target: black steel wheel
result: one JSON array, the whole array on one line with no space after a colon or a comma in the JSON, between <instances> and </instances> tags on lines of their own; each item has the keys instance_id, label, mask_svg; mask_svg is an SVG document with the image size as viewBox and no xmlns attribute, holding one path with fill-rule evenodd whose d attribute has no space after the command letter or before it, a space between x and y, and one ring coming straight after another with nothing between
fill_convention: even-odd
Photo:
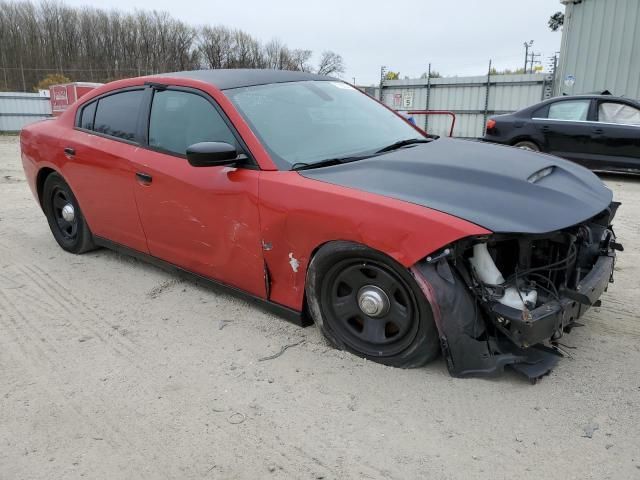
<instances>
[{"instance_id":1,"label":"black steel wheel","mask_svg":"<svg viewBox=\"0 0 640 480\"><path fill-rule=\"evenodd\" d=\"M77 238L78 232L78 218L75 214L75 209L74 204L67 190L60 185L53 186L52 197L53 214L60 233L66 241L73 241Z\"/></svg>"},{"instance_id":2,"label":"black steel wheel","mask_svg":"<svg viewBox=\"0 0 640 480\"><path fill-rule=\"evenodd\" d=\"M410 273L403 267L384 255L361 245L348 242L333 242L322 247L312 259L307 276L307 302L312 318L332 345L372 360L389 365L408 368L422 365L437 356L439 349L439 342L430 306Z\"/></svg>"},{"instance_id":3,"label":"black steel wheel","mask_svg":"<svg viewBox=\"0 0 640 480\"><path fill-rule=\"evenodd\" d=\"M45 180L42 196L42 206L53 235L57 242L64 250L77 254L85 252L95 248L90 231L83 216L77 201L69 186L59 174L53 172Z\"/></svg>"}]
</instances>

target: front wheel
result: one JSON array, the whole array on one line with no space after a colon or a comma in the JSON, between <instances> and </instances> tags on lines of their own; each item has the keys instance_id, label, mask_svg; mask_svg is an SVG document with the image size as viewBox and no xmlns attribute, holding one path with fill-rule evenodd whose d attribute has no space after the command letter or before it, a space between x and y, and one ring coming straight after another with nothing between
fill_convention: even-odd
<instances>
[{"instance_id":1,"label":"front wheel","mask_svg":"<svg viewBox=\"0 0 640 480\"><path fill-rule=\"evenodd\" d=\"M306 287L307 301L312 318L323 334L334 347L351 352L359 356L391 366L406 368L422 366L437 356L440 349L437 331L429 303L410 273L395 261L383 254L359 244L341 241L330 243L322 247L313 258L308 269Z\"/></svg>"},{"instance_id":2,"label":"front wheel","mask_svg":"<svg viewBox=\"0 0 640 480\"><path fill-rule=\"evenodd\" d=\"M59 174L51 173L44 182L42 201L43 209L54 237L60 247L69 252L77 254L86 252L95 248L90 230L83 216L78 203L69 186Z\"/></svg>"}]
</instances>

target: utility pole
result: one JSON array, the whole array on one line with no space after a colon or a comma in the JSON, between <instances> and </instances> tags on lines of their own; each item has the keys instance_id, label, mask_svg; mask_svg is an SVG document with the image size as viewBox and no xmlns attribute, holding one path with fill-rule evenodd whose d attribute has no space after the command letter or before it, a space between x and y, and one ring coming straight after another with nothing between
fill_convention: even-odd
<instances>
[{"instance_id":1,"label":"utility pole","mask_svg":"<svg viewBox=\"0 0 640 480\"><path fill-rule=\"evenodd\" d=\"M23 92L27 92L25 79L23 62L21 58L20 66L22 81L23 88Z\"/></svg>"},{"instance_id":2,"label":"utility pole","mask_svg":"<svg viewBox=\"0 0 640 480\"><path fill-rule=\"evenodd\" d=\"M427 84L426 101L425 110L429 110L430 106L431 81L431 63L428 64L427 80ZM425 115L424 130L426 132L428 131L429 115Z\"/></svg>"},{"instance_id":3,"label":"utility pole","mask_svg":"<svg viewBox=\"0 0 640 480\"><path fill-rule=\"evenodd\" d=\"M5 90L9 90L8 86L7 73L6 63L4 51L0 51L0 53L2 56L2 67L4 79Z\"/></svg>"},{"instance_id":4,"label":"utility pole","mask_svg":"<svg viewBox=\"0 0 640 480\"><path fill-rule=\"evenodd\" d=\"M530 73L534 73L534 63L537 64L542 63L536 58L538 58L542 55L539 53L535 53L534 54L533 49L529 55L530 59Z\"/></svg>"},{"instance_id":5,"label":"utility pole","mask_svg":"<svg viewBox=\"0 0 640 480\"><path fill-rule=\"evenodd\" d=\"M486 125L487 120L488 116L489 96L490 94L491 76L492 64L492 60L490 60L489 63L487 75L487 79L485 97L484 113L483 126Z\"/></svg>"},{"instance_id":6,"label":"utility pole","mask_svg":"<svg viewBox=\"0 0 640 480\"><path fill-rule=\"evenodd\" d=\"M530 40L529 42L524 42L525 51L524 70L525 75L527 72L527 67L529 59L529 49L533 46L534 40Z\"/></svg>"}]
</instances>

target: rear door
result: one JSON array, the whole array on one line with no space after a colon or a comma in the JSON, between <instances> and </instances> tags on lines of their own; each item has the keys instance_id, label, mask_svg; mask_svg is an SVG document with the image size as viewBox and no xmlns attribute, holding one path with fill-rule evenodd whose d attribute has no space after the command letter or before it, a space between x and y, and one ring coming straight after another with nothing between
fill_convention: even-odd
<instances>
[{"instance_id":1,"label":"rear door","mask_svg":"<svg viewBox=\"0 0 640 480\"><path fill-rule=\"evenodd\" d=\"M266 297L265 275L258 210L258 187L260 172L250 158L239 168L219 167L193 167L186 160L186 147L205 140L234 143L239 151L249 152L219 106L206 94L197 90L184 88L148 88L148 113L147 146L136 158L135 167L138 180L134 187L140 216L148 241L149 250L152 255L196 273L242 289L260 297Z\"/></svg>"},{"instance_id":2,"label":"rear door","mask_svg":"<svg viewBox=\"0 0 640 480\"><path fill-rule=\"evenodd\" d=\"M592 111L592 99L575 99L559 100L543 107L534 113L532 120L536 128L544 138L543 151L581 163L586 163L592 154L593 146L589 122Z\"/></svg>"},{"instance_id":3,"label":"rear door","mask_svg":"<svg viewBox=\"0 0 640 480\"><path fill-rule=\"evenodd\" d=\"M139 220L133 188L135 183L133 167L131 161L138 154L140 143L139 123L144 92L142 86L106 94L78 109L75 129L71 130L69 136L61 140L61 146L69 159L65 174L74 191L93 234L143 252L147 251L146 239Z\"/></svg>"},{"instance_id":4,"label":"rear door","mask_svg":"<svg viewBox=\"0 0 640 480\"><path fill-rule=\"evenodd\" d=\"M640 109L633 105L621 101L597 100L597 123L594 123L592 130L592 138L595 152L602 157L599 164L593 168L623 170L632 169L636 170L640 169Z\"/></svg>"}]
</instances>

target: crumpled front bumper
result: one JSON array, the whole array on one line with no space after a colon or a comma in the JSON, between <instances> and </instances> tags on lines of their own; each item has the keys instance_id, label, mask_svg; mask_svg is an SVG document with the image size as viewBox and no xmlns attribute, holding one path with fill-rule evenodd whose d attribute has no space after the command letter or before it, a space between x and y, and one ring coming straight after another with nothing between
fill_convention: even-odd
<instances>
[{"instance_id":1,"label":"crumpled front bumper","mask_svg":"<svg viewBox=\"0 0 640 480\"><path fill-rule=\"evenodd\" d=\"M599 257L590 271L580 282L575 290L561 290L559 299L548 302L530 311L521 311L496 303L489 308L492 322L502 335L496 335L495 329L486 325L476 301L468 291L468 287L457 270L444 258L435 263L421 262L412 267L412 272L432 307L432 311L440 336L441 347L450 374L455 377L474 377L499 375L507 365L527 376L533 382L550 371L561 357L542 343L567 331L586 310L597 301L612 280L615 252L611 248L607 254Z\"/></svg>"},{"instance_id":2,"label":"crumpled front bumper","mask_svg":"<svg viewBox=\"0 0 640 480\"><path fill-rule=\"evenodd\" d=\"M571 328L575 321L583 315L590 306L597 302L599 298L606 290L612 279L615 254L611 253L598 258L591 271L584 277L575 290L561 290L559 299L548 302L534 309L524 312L496 302L490 309L494 322L499 329L503 333L518 347L525 348L547 340L557 334Z\"/></svg>"}]
</instances>

